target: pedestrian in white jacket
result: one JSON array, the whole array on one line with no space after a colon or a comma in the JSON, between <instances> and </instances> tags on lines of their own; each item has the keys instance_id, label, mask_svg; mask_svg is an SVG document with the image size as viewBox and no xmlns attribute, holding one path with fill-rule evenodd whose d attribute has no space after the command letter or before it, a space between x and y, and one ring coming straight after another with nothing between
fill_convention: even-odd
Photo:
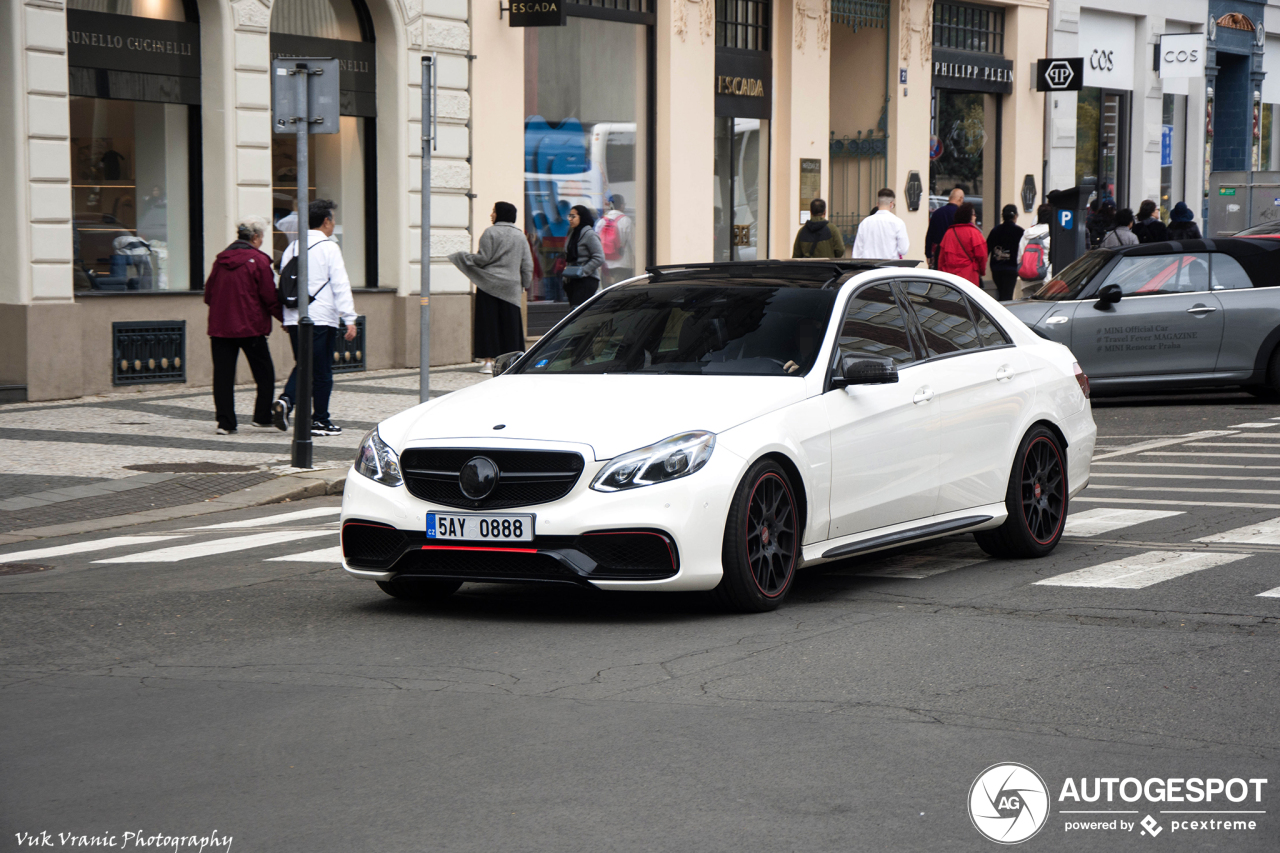
<instances>
[{"instance_id":1,"label":"pedestrian in white jacket","mask_svg":"<svg viewBox=\"0 0 1280 853\"><path fill-rule=\"evenodd\" d=\"M308 257L308 315L314 323L313 338L313 374L311 435L316 436L339 435L342 429L330 421L329 402L333 386L332 359L340 323L346 326L345 340L350 341L356 337L356 315L351 287L339 246L330 239L335 231L334 209L338 206L331 200L319 199L309 205ZM279 430L287 430L297 393L298 309L285 307L283 321L295 358L295 365L283 392L272 406L273 423ZM287 247L279 264L282 270L299 253L296 240Z\"/></svg>"},{"instance_id":2,"label":"pedestrian in white jacket","mask_svg":"<svg viewBox=\"0 0 1280 853\"><path fill-rule=\"evenodd\" d=\"M902 259L909 249L909 240L905 223L893 213L896 203L894 190L884 187L877 193L877 212L859 223L851 255L853 258L874 259Z\"/></svg>"},{"instance_id":3,"label":"pedestrian in white jacket","mask_svg":"<svg viewBox=\"0 0 1280 853\"><path fill-rule=\"evenodd\" d=\"M1043 238L1044 254L1047 270L1045 277L1042 281L1026 281L1019 276L1013 296L1015 300L1023 298L1025 292L1032 292L1040 287L1041 283L1052 279L1052 267L1049 261L1051 242L1049 235L1053 209L1049 204L1041 204L1037 210L1037 223L1026 230L1019 243L1018 256L1020 266L1029 242L1038 238Z\"/></svg>"}]
</instances>

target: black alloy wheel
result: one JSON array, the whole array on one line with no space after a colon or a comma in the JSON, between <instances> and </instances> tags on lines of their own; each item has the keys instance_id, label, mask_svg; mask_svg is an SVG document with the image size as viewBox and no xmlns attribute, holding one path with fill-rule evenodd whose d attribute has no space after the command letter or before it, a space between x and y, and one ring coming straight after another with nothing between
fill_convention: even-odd
<instances>
[{"instance_id":1,"label":"black alloy wheel","mask_svg":"<svg viewBox=\"0 0 1280 853\"><path fill-rule=\"evenodd\" d=\"M1036 426L1025 436L1015 456L1005 499L1008 516L1000 528L974 533L978 545L990 555L1005 558L1024 558L1045 556L1055 548L1062 535L1068 504L1068 487L1064 454L1058 437L1046 427Z\"/></svg>"},{"instance_id":2,"label":"black alloy wheel","mask_svg":"<svg viewBox=\"0 0 1280 853\"><path fill-rule=\"evenodd\" d=\"M728 514L722 550L723 578L712 594L715 599L729 609L747 612L761 612L776 609L788 593L800 558L800 521L792 486L786 473L780 466L769 460L762 460L752 467L739 485Z\"/></svg>"},{"instance_id":3,"label":"black alloy wheel","mask_svg":"<svg viewBox=\"0 0 1280 853\"><path fill-rule=\"evenodd\" d=\"M440 601L450 596L460 588L462 581L456 580L425 578L397 578L390 581L376 581L377 585L386 593L394 598L421 603L432 603Z\"/></svg>"}]
</instances>

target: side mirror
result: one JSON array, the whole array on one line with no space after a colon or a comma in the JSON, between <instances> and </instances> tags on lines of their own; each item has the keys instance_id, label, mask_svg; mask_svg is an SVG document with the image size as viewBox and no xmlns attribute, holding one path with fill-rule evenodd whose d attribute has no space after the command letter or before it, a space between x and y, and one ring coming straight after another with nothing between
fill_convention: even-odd
<instances>
[{"instance_id":1,"label":"side mirror","mask_svg":"<svg viewBox=\"0 0 1280 853\"><path fill-rule=\"evenodd\" d=\"M1098 299L1094 306L1097 310L1104 310L1111 305L1119 302L1122 297L1122 292L1119 284L1106 284L1098 291Z\"/></svg>"},{"instance_id":2,"label":"side mirror","mask_svg":"<svg viewBox=\"0 0 1280 853\"><path fill-rule=\"evenodd\" d=\"M842 354L840 361L840 375L833 380L833 387L846 387L852 385L892 384L899 381L896 365L891 358L852 354Z\"/></svg>"},{"instance_id":3,"label":"side mirror","mask_svg":"<svg viewBox=\"0 0 1280 853\"><path fill-rule=\"evenodd\" d=\"M498 356L494 359L493 374L496 377L508 371L525 354L522 350L503 354Z\"/></svg>"}]
</instances>

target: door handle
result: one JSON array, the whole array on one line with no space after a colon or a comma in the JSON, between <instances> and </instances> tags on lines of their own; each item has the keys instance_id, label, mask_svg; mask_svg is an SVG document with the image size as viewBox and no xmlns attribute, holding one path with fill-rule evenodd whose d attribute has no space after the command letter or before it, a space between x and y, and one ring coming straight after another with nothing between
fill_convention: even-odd
<instances>
[{"instance_id":1,"label":"door handle","mask_svg":"<svg viewBox=\"0 0 1280 853\"><path fill-rule=\"evenodd\" d=\"M1002 365L996 373L996 377L997 381L1006 381L1011 379L1014 375L1014 371L1009 365Z\"/></svg>"},{"instance_id":2,"label":"door handle","mask_svg":"<svg viewBox=\"0 0 1280 853\"><path fill-rule=\"evenodd\" d=\"M916 404L928 403L934 396L934 390L927 386L922 386L921 388L917 389L912 400Z\"/></svg>"},{"instance_id":3,"label":"door handle","mask_svg":"<svg viewBox=\"0 0 1280 853\"><path fill-rule=\"evenodd\" d=\"M1187 309L1187 313L1199 316L1216 311L1218 308L1202 305L1197 305Z\"/></svg>"}]
</instances>

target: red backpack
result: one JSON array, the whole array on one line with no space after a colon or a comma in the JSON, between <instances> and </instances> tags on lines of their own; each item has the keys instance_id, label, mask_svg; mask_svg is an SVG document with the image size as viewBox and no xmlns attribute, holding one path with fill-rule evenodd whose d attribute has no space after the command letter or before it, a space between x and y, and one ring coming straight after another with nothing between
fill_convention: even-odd
<instances>
[{"instance_id":1,"label":"red backpack","mask_svg":"<svg viewBox=\"0 0 1280 853\"><path fill-rule=\"evenodd\" d=\"M1029 238L1023 252L1018 271L1019 278L1025 281L1041 281L1047 276L1048 266L1045 248L1046 234L1035 237Z\"/></svg>"},{"instance_id":2,"label":"red backpack","mask_svg":"<svg viewBox=\"0 0 1280 853\"><path fill-rule=\"evenodd\" d=\"M601 242L604 255L607 260L619 260L622 255L622 244L621 237L617 223L617 219L607 215L602 218L598 232Z\"/></svg>"}]
</instances>

